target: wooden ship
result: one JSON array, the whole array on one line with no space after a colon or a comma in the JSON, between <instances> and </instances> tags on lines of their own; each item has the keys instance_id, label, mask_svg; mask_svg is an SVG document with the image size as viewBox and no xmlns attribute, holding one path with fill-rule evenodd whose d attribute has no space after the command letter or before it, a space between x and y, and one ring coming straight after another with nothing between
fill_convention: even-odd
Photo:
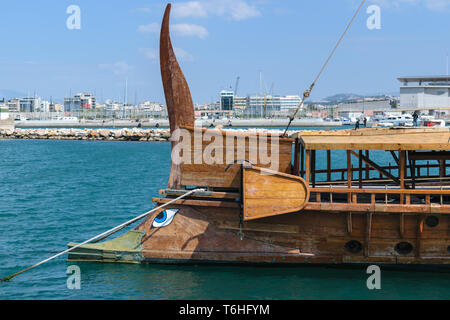
<instances>
[{"instance_id":1,"label":"wooden ship","mask_svg":"<svg viewBox=\"0 0 450 320\"><path fill-rule=\"evenodd\" d=\"M69 253L69 260L139 263L206 263L333 264L433 265L444 266L450 264L450 178L447 173L449 153L450 132L447 128L371 129L298 132L289 136L215 129L211 130L194 127L194 110L189 88L175 57L169 34L170 5L167 6L161 29L160 48L161 71L172 134L172 153L170 177L167 188L159 191L160 196L153 199L157 207L172 201L190 190L201 189L150 215L134 229L115 239L84 245ZM392 164L384 165L378 163L374 156L380 152L391 157ZM326 163L326 168L318 169L318 163Z\"/></svg>"}]
</instances>

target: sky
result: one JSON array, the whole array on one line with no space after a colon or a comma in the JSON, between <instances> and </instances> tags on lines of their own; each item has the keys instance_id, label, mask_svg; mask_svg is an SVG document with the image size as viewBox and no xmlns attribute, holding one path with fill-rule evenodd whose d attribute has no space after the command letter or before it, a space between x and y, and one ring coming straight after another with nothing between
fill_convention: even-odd
<instances>
[{"instance_id":1,"label":"sky","mask_svg":"<svg viewBox=\"0 0 450 320\"><path fill-rule=\"evenodd\" d=\"M159 29L167 2L148 0L39 0L3 0L1 6L0 30L2 46L0 53L0 89L57 99L79 92L94 93L102 103L106 99L124 101L126 79L128 79L128 102L135 103L145 99L165 103L159 68ZM253 95L260 92L260 73L262 77L262 92L280 95L300 94L311 84L359 5L359 0L197 0L193 1L173 1L171 20L172 42L196 104L216 101L220 90L233 88L239 76L238 95ZM314 89L310 98L316 100L339 93L353 93L367 95L398 92L400 83L396 80L398 76L446 75L446 56L450 49L450 0L373 0L366 3ZM373 11L367 13L368 6L380 7L379 29L368 29L368 20L373 21ZM74 5L80 8L79 30L73 18L74 11L67 11Z\"/></svg>"}]
</instances>

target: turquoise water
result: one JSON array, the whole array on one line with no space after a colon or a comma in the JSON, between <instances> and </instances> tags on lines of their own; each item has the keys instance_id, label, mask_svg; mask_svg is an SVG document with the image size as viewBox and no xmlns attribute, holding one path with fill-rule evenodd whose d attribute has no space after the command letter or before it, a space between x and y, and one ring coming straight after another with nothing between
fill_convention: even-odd
<instances>
[{"instance_id":1,"label":"turquoise water","mask_svg":"<svg viewBox=\"0 0 450 320\"><path fill-rule=\"evenodd\" d=\"M166 185L169 169L170 143L102 142L16 140L0 141L0 278L29 266L66 248L68 241L81 242L152 208L151 198L157 195L158 189ZM450 273L416 272L382 270L381 279L382 290L369 291L366 286L367 275L364 267L341 269L321 267L176 266L172 265L131 265L88 263L76 263L81 269L81 290L68 290L66 284L66 269L70 265L63 256L21 275L6 283L0 283L0 299L417 299L450 299ZM380 161L392 161L384 154L379 156Z\"/></svg>"}]
</instances>

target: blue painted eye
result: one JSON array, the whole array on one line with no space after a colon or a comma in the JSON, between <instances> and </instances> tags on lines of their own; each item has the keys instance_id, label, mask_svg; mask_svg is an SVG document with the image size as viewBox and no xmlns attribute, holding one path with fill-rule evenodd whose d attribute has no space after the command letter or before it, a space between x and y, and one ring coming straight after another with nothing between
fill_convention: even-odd
<instances>
[{"instance_id":1,"label":"blue painted eye","mask_svg":"<svg viewBox=\"0 0 450 320\"><path fill-rule=\"evenodd\" d=\"M175 215L178 211L178 209L168 209L161 212L160 212L154 220L152 226L154 228L159 228L164 227L170 224L172 221Z\"/></svg>"}]
</instances>

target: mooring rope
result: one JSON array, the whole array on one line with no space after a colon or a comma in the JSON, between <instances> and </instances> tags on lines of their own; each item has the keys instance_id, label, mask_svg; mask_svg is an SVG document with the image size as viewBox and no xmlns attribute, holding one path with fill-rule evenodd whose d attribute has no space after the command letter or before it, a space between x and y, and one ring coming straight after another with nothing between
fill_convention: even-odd
<instances>
[{"instance_id":1,"label":"mooring rope","mask_svg":"<svg viewBox=\"0 0 450 320\"><path fill-rule=\"evenodd\" d=\"M363 0L361 4L348 25L344 32L341 36L328 58L313 82L312 83L310 87L303 94L303 95L302 99L293 115L291 116L288 124L283 134L283 136L285 136L287 131L289 128L292 122L300 109L302 108L305 101L310 95L316 83L319 79L330 61L348 31L355 20L366 1L367 0Z\"/></svg>"},{"instance_id":2,"label":"mooring rope","mask_svg":"<svg viewBox=\"0 0 450 320\"><path fill-rule=\"evenodd\" d=\"M102 237L110 236L110 235L139 220L156 211L168 206L173 203L192 194L196 192L204 192L204 189L194 189L158 207L151 210L117 226L92 238L63 251L51 257L41 261L29 267L11 275L7 277L0 279L0 282L8 281L17 276L23 273L58 257L73 250L91 242Z\"/></svg>"}]
</instances>

